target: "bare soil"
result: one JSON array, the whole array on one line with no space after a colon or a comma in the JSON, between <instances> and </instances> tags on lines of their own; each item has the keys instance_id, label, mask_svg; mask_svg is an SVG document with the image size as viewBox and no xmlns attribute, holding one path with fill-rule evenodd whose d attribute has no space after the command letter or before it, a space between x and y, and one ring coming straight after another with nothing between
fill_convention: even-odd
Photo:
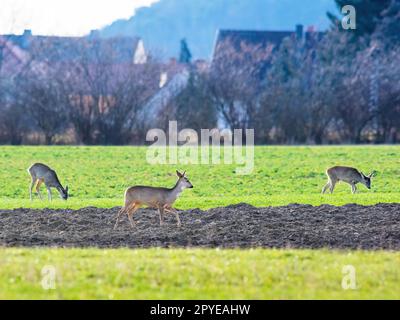
<instances>
[{"instance_id":1,"label":"bare soil","mask_svg":"<svg viewBox=\"0 0 400 320\"><path fill-rule=\"evenodd\" d=\"M203 247L248 248L258 247L273 248L324 248L347 249L383 249L400 250L400 204L380 204L373 206L348 205L340 207L325 205L317 207L306 205L290 205L282 207L257 208L246 204L241 204L204 211L197 209L181 211L182 227L177 228L174 214L166 215L165 225L159 226L158 213L152 209L140 209L133 218L139 223L132 230L126 216L123 217L117 230L113 231L114 216L120 208L105 209L90 207L77 210L34 210L30 209L0 210L0 246L51 247L99 247L104 248L127 247L137 248L144 247Z\"/></svg>"}]
</instances>

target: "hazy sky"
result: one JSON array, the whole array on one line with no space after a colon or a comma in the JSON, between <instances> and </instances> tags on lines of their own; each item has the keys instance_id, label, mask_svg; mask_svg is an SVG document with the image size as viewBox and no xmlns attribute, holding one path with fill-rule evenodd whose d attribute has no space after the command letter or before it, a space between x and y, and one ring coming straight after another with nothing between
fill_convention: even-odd
<instances>
[{"instance_id":1,"label":"hazy sky","mask_svg":"<svg viewBox=\"0 0 400 320\"><path fill-rule=\"evenodd\" d=\"M128 18L133 15L135 8L148 5L159 0L0 0L0 34L14 33L18 34L22 33L24 29L31 29L34 34L71 35L82 35L88 33L90 30L99 28L108 24L119 18Z\"/></svg>"}]
</instances>

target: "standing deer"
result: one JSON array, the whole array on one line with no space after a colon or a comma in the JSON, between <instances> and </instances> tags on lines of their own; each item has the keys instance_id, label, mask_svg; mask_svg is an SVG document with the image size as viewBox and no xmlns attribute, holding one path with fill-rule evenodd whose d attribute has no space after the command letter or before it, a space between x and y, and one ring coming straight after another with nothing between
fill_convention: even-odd
<instances>
[{"instance_id":1,"label":"standing deer","mask_svg":"<svg viewBox=\"0 0 400 320\"><path fill-rule=\"evenodd\" d=\"M133 214L143 205L150 207L157 208L159 213L160 225L162 225L164 221L164 212L174 213L176 217L178 227L180 227L181 223L177 209L172 208L172 206L182 191L187 188L193 188L193 186L185 175L185 171L182 175L179 171L176 171L178 178L177 182L173 188L152 187L144 186L134 186L127 189L125 193L125 203L121 210L118 213L116 222L114 226L114 231L119 223L120 216L124 213L127 214L132 228L134 228L134 222L132 218Z\"/></svg>"},{"instance_id":2,"label":"standing deer","mask_svg":"<svg viewBox=\"0 0 400 320\"><path fill-rule=\"evenodd\" d=\"M371 189L371 179L375 174L375 170L370 174L366 176L360 171L354 168L342 166L335 166L330 168L326 171L327 177L328 175L328 180L327 184L323 187L322 191L323 195L329 187L331 194L333 191L337 182L342 181L347 183L351 185L351 190L353 194L357 192L356 184L361 183L365 185L369 189Z\"/></svg>"},{"instance_id":3,"label":"standing deer","mask_svg":"<svg viewBox=\"0 0 400 320\"><path fill-rule=\"evenodd\" d=\"M43 200L40 191L40 187L43 182L47 189L48 194L48 198L51 202L52 198L51 188L56 188L60 195L61 199L68 200L68 186L64 189L59 180L57 176L56 172L46 165L39 163L35 163L28 169L29 175L30 173L32 179L30 187L30 199L32 202L32 192L36 183L36 191L40 199Z\"/></svg>"}]
</instances>

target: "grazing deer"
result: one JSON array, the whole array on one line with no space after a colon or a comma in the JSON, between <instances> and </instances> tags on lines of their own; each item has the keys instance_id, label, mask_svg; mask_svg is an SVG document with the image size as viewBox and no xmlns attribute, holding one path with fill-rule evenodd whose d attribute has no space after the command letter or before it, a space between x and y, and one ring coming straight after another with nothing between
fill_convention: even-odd
<instances>
[{"instance_id":1,"label":"grazing deer","mask_svg":"<svg viewBox=\"0 0 400 320\"><path fill-rule=\"evenodd\" d=\"M30 199L32 202L32 192L36 183L36 191L40 199L43 200L40 191L40 187L43 182L47 189L48 194L48 198L51 202L52 198L51 188L56 188L58 191L62 199L67 200L68 198L68 186L64 189L59 180L57 176L56 172L49 167L43 164L39 163L35 163L28 169L29 175L30 173L32 179L30 187Z\"/></svg>"},{"instance_id":2,"label":"grazing deer","mask_svg":"<svg viewBox=\"0 0 400 320\"><path fill-rule=\"evenodd\" d=\"M124 206L118 213L116 222L114 226L114 231L119 223L119 219L123 212L127 214L132 228L134 228L134 222L132 218L133 214L143 205L150 207L157 208L159 213L160 225L162 225L164 221L164 212L174 213L177 220L177 226L180 227L181 223L177 209L172 208L172 206L182 191L187 188L193 188L193 186L185 175L185 171L182 175L178 170L176 172L178 179L174 187L172 188L151 187L145 186L134 186L127 189L125 193L125 202Z\"/></svg>"},{"instance_id":3,"label":"grazing deer","mask_svg":"<svg viewBox=\"0 0 400 320\"><path fill-rule=\"evenodd\" d=\"M360 171L354 168L342 166L335 166L331 168L326 171L327 177L328 175L328 180L327 184L323 187L322 191L323 195L329 187L331 194L333 191L337 182L342 181L347 183L351 185L351 190L353 194L357 192L356 184L361 183L365 185L369 189L371 189L371 179L375 174L375 170L367 176Z\"/></svg>"}]
</instances>

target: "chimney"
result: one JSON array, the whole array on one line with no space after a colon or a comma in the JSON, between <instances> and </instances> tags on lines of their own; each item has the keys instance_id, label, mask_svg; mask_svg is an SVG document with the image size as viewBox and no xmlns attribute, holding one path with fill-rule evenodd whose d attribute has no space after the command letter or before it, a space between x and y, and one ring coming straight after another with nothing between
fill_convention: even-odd
<instances>
[{"instance_id":1,"label":"chimney","mask_svg":"<svg viewBox=\"0 0 400 320\"><path fill-rule=\"evenodd\" d=\"M25 29L23 33L21 38L21 42L20 44L23 49L28 49L30 44L30 40L32 36L32 31L29 29Z\"/></svg>"},{"instance_id":2,"label":"chimney","mask_svg":"<svg viewBox=\"0 0 400 320\"><path fill-rule=\"evenodd\" d=\"M296 26L296 37L298 40L302 40L303 38L303 25L299 24L297 25Z\"/></svg>"},{"instance_id":3,"label":"chimney","mask_svg":"<svg viewBox=\"0 0 400 320\"><path fill-rule=\"evenodd\" d=\"M31 37L32 35L32 30L30 29L25 29L23 33L23 37Z\"/></svg>"}]
</instances>

